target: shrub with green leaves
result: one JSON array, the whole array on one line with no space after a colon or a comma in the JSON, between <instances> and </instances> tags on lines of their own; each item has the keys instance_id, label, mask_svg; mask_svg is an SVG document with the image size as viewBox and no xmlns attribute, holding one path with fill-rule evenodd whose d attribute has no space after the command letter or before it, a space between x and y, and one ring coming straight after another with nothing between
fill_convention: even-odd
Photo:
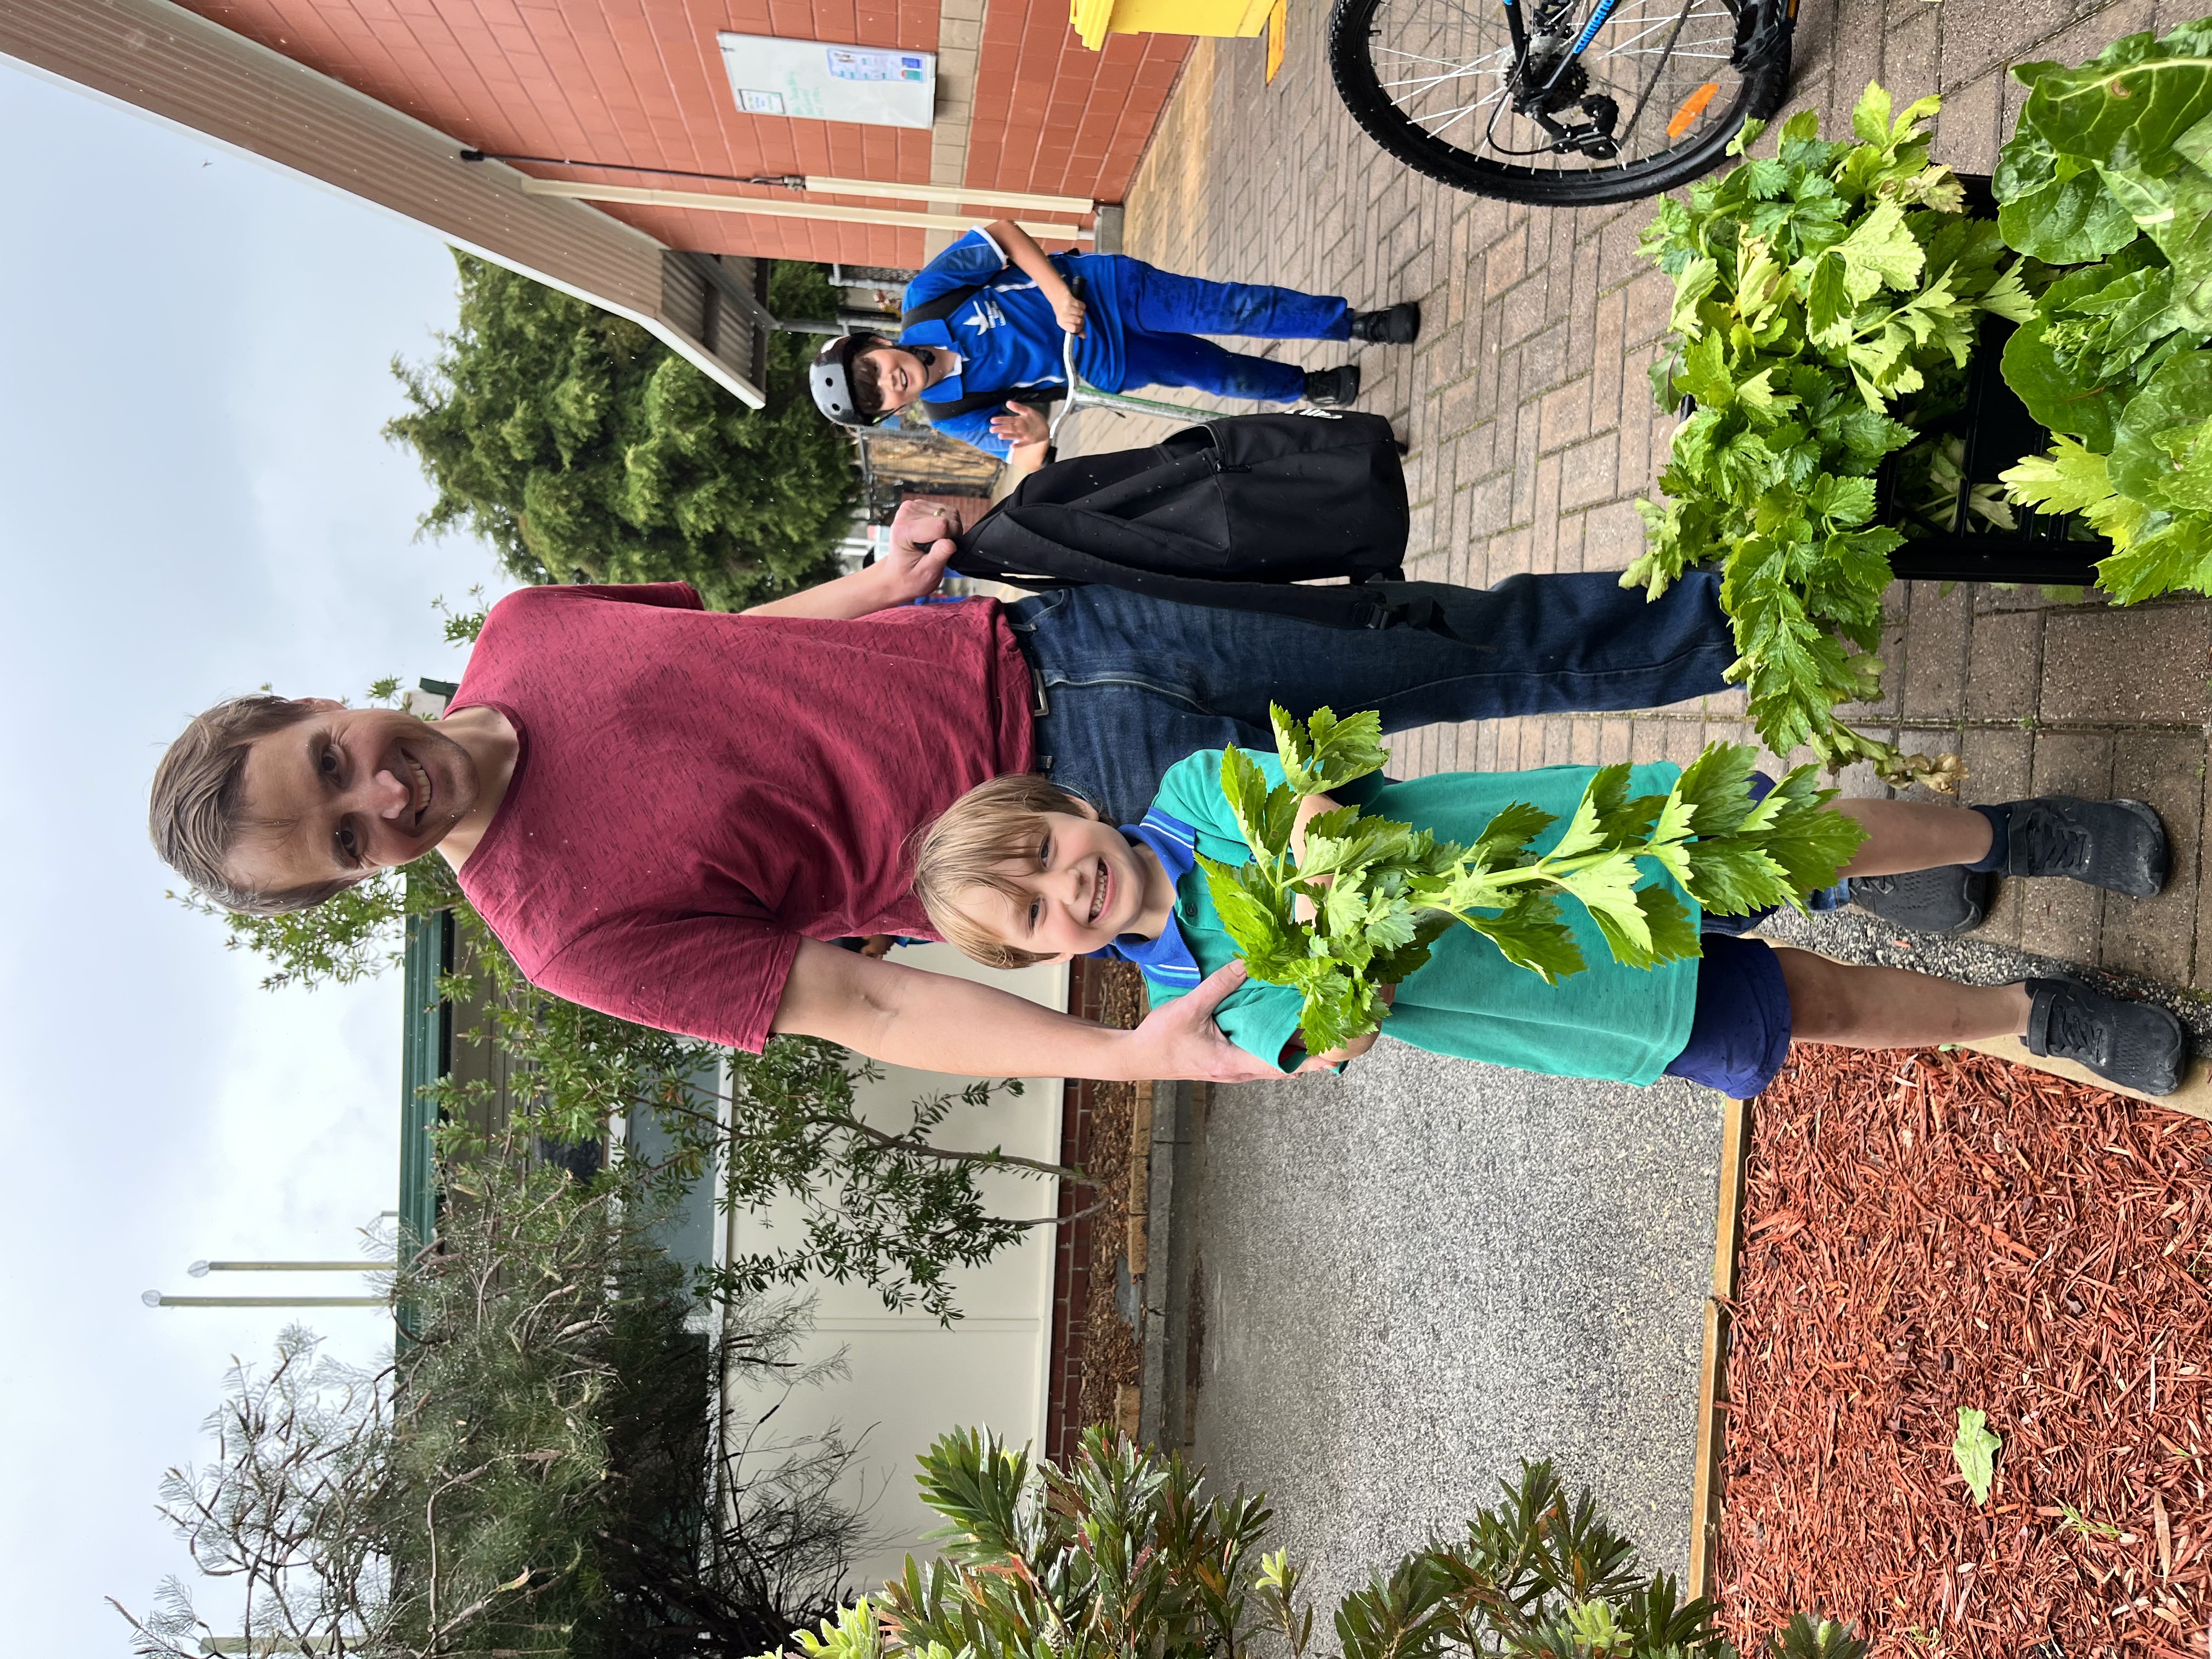
<instances>
[{"instance_id":1,"label":"shrub with green leaves","mask_svg":"<svg viewBox=\"0 0 2212 1659\"><path fill-rule=\"evenodd\" d=\"M1627 764L1599 769L1560 838L1540 855L1532 847L1557 818L1522 803L1498 814L1470 846L1440 841L1430 831L1341 805L1306 823L1302 857L1292 848L1300 803L1380 770L1389 757L1373 711L1339 720L1326 708L1302 723L1277 706L1270 709L1286 784L1273 787L1249 754L1233 747L1224 753L1222 787L1253 856L1240 866L1200 856L1213 903L1253 977L1301 991L1305 1046L1317 1054L1377 1029L1389 1010L1382 993L1429 961L1431 945L1453 926L1465 926L1491 940L1508 960L1553 982L1588 965L1559 910L1563 899L1585 908L1616 962L1644 969L1699 955L1698 924L1668 885L1645 878L1662 871L1714 914L1741 915L1784 903L1802 908L1804 895L1831 884L1864 836L1855 821L1826 806L1837 792L1819 787L1811 765L1792 769L1757 804L1748 793L1755 752L1749 745L1714 744L1683 770L1670 793L1630 798ZM1299 899L1313 907L1311 921L1297 919Z\"/></svg>"},{"instance_id":2,"label":"shrub with green leaves","mask_svg":"<svg viewBox=\"0 0 2212 1659\"><path fill-rule=\"evenodd\" d=\"M800 1358L811 1322L802 1304L732 1302L713 1337L694 1329L698 1307L652 1238L652 1197L617 1171L586 1185L532 1158L526 1133L467 1147L448 1140L447 1203L433 1249L404 1238L394 1290L414 1336L374 1373L334 1364L299 1328L280 1336L273 1367L234 1366L210 1428L210 1461L165 1477L160 1510L185 1545L212 1606L196 1609L192 1588L172 1579L132 1625L139 1659L196 1659L211 1652L413 1659L524 1655L557 1659L744 1653L839 1606L872 1537L849 1492L854 1447L841 1435L762 1431L791 1390L839 1374L841 1366ZM754 1418L743 1403L753 1389L766 1396Z\"/></svg>"},{"instance_id":3,"label":"shrub with green leaves","mask_svg":"<svg viewBox=\"0 0 2212 1659\"><path fill-rule=\"evenodd\" d=\"M2002 375L2055 439L2048 453L2026 459L2002 475L2013 501L2052 514L2075 514L2112 542L2115 551L2099 564L2100 586L2124 604L2173 590L2212 591L2212 18L2184 26L2160 40L2147 33L2128 35L2078 69L2047 61L2016 65L2012 73L2031 90L1994 180L2002 230L2009 246L2063 270L2041 292L2033 314L2006 346Z\"/></svg>"},{"instance_id":4,"label":"shrub with green leaves","mask_svg":"<svg viewBox=\"0 0 2212 1659\"><path fill-rule=\"evenodd\" d=\"M945 1519L939 1558L924 1565L909 1558L901 1577L811 1631L795 1632L787 1659L1237 1659L1262 1651L1304 1659L1314 1648L1315 1609L1304 1590L1306 1571L1282 1550L1264 1551L1271 1515L1265 1494L1207 1495L1203 1474L1176 1456L1162 1459L1094 1428L1065 1469L1038 1462L974 1430L943 1436L921 1460L922 1500ZM1670 1574L1643 1577L1633 1545L1611 1525L1587 1492L1570 1499L1547 1462L1503 1484L1503 1502L1476 1512L1462 1535L1407 1555L1340 1601L1332 1624L1341 1659L1445 1659L1445 1656L1553 1656L1556 1659L1736 1659L1736 1650L1712 1629L1713 1606L1701 1598L1684 1602ZM1800 1615L1764 1645L1768 1659L1863 1659L1868 1648L1845 1627Z\"/></svg>"},{"instance_id":5,"label":"shrub with green leaves","mask_svg":"<svg viewBox=\"0 0 2212 1659\"><path fill-rule=\"evenodd\" d=\"M1929 159L1926 126L1939 100L1925 97L1893 116L1890 94L1871 84L1853 111L1854 142L1822 140L1816 114L1802 111L1782 125L1778 151L1692 185L1687 203L1662 198L1639 248L1674 279L1674 350L1652 373L1662 408L1688 398L1695 408L1674 434L1660 483L1666 502L1640 501L1648 546L1622 579L1657 596L1690 567L1717 562L1740 657L1729 673L1747 687L1749 720L1776 754L1805 746L1828 766L1869 760L1887 778L1947 783L1949 769L1863 735L1835 719L1835 705L1879 695L1881 599L1900 532L1875 523L1876 469L1916 435L1893 416L1894 402L1965 368L1983 311L2023 319L2032 301L1994 224L1966 217L1959 179ZM1753 122L1733 147L1744 154L1764 125Z\"/></svg>"},{"instance_id":6,"label":"shrub with green leaves","mask_svg":"<svg viewBox=\"0 0 2212 1659\"><path fill-rule=\"evenodd\" d=\"M859 486L847 435L818 417L805 386L812 337L776 332L769 340L765 408L749 409L638 325L469 254L457 252L460 317L428 365L393 364L410 405L384 431L415 453L438 496L420 526L429 535L462 527L486 539L509 573L527 582L689 580L710 608L739 610L837 574L835 550ZM771 306L784 315L822 314L835 298L818 268L780 261L772 276Z\"/></svg>"}]
</instances>

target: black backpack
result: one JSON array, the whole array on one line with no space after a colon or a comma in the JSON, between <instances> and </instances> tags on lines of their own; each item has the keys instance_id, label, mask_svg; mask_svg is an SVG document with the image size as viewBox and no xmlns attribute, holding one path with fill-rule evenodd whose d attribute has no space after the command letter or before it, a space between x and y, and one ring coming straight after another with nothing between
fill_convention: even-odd
<instances>
[{"instance_id":1,"label":"black backpack","mask_svg":"<svg viewBox=\"0 0 2212 1659\"><path fill-rule=\"evenodd\" d=\"M1398 446L1387 420L1373 414L1346 410L1332 418L1293 413L1228 416L1183 429L1154 447L1074 458L1043 466L960 538L951 569L1035 590L1097 583L1186 604L1276 612L1334 627L1442 626L1430 605L1374 586L1401 581L1410 517ZM1301 585L1328 578L1349 579L1328 586Z\"/></svg>"}]
</instances>

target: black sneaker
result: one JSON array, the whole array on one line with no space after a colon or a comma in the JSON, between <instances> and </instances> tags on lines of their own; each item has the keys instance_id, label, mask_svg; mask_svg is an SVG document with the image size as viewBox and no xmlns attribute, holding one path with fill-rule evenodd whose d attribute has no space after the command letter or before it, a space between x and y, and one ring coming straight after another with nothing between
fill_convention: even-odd
<instances>
[{"instance_id":1,"label":"black sneaker","mask_svg":"<svg viewBox=\"0 0 2212 1659\"><path fill-rule=\"evenodd\" d=\"M1849 898L1855 905L1897 927L1954 938L1979 927L1985 918L1996 879L1993 872L1976 871L1960 864L1877 877L1851 877Z\"/></svg>"},{"instance_id":2,"label":"black sneaker","mask_svg":"<svg viewBox=\"0 0 2212 1659\"><path fill-rule=\"evenodd\" d=\"M1395 344L1412 343L1419 335L1421 312L1417 302L1407 301L1379 310L1352 313L1350 337L1359 342Z\"/></svg>"},{"instance_id":3,"label":"black sneaker","mask_svg":"<svg viewBox=\"0 0 2212 1659\"><path fill-rule=\"evenodd\" d=\"M2169 868L2166 836L2155 812L2146 804L2130 799L2099 802L2056 795L2009 803L2006 874L2021 876L2066 876L2089 884L2137 897L2154 896L2162 888Z\"/></svg>"},{"instance_id":4,"label":"black sneaker","mask_svg":"<svg viewBox=\"0 0 2212 1659\"><path fill-rule=\"evenodd\" d=\"M1359 396L1360 372L1358 367L1348 365L1341 368L1306 371L1304 391L1305 400L1316 406L1324 408L1347 407Z\"/></svg>"},{"instance_id":5,"label":"black sneaker","mask_svg":"<svg viewBox=\"0 0 2212 1659\"><path fill-rule=\"evenodd\" d=\"M2027 981L2033 1004L2025 1043L2032 1054L2075 1061L2110 1081L2148 1095L2168 1095L2179 1088L2190 1055L2187 1033L2172 1014L2153 1005L2109 997L2075 981L2039 979Z\"/></svg>"}]
</instances>

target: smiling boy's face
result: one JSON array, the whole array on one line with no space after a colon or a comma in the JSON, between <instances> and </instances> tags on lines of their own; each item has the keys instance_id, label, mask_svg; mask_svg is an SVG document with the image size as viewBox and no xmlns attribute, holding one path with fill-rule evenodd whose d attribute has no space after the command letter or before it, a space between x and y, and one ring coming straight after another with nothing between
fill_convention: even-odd
<instances>
[{"instance_id":1,"label":"smiling boy's face","mask_svg":"<svg viewBox=\"0 0 2212 1659\"><path fill-rule=\"evenodd\" d=\"M292 890L331 882L352 882L382 868L398 866L430 852L477 803L482 785L470 752L432 724L397 709L349 709L334 702L318 702L315 713L254 740L248 750L240 780L242 828L228 861L228 872L243 887L263 891Z\"/></svg>"},{"instance_id":2,"label":"smiling boy's face","mask_svg":"<svg viewBox=\"0 0 2212 1659\"><path fill-rule=\"evenodd\" d=\"M896 346L886 345L871 349L867 355L876 372L876 389L881 413L888 415L915 401L931 382L929 366L916 351Z\"/></svg>"},{"instance_id":3,"label":"smiling boy's face","mask_svg":"<svg viewBox=\"0 0 2212 1659\"><path fill-rule=\"evenodd\" d=\"M969 888L960 900L961 909L1003 943L1036 956L1058 959L1096 951L1129 933L1157 938L1174 902L1173 886L1150 850L1133 845L1118 830L1090 817L1048 812L1036 818L1038 843L1035 858L1004 872L1020 896L1016 897L983 887Z\"/></svg>"}]
</instances>

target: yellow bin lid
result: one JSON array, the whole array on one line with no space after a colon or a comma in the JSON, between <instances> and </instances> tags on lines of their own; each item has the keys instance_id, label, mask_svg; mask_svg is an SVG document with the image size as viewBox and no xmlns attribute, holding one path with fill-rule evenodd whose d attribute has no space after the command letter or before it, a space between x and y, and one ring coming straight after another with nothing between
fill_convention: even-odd
<instances>
[{"instance_id":1,"label":"yellow bin lid","mask_svg":"<svg viewBox=\"0 0 2212 1659\"><path fill-rule=\"evenodd\" d=\"M1102 50L1107 33L1150 33L1218 37L1254 37L1262 33L1274 0L1071 0L1071 23L1086 48Z\"/></svg>"}]
</instances>

